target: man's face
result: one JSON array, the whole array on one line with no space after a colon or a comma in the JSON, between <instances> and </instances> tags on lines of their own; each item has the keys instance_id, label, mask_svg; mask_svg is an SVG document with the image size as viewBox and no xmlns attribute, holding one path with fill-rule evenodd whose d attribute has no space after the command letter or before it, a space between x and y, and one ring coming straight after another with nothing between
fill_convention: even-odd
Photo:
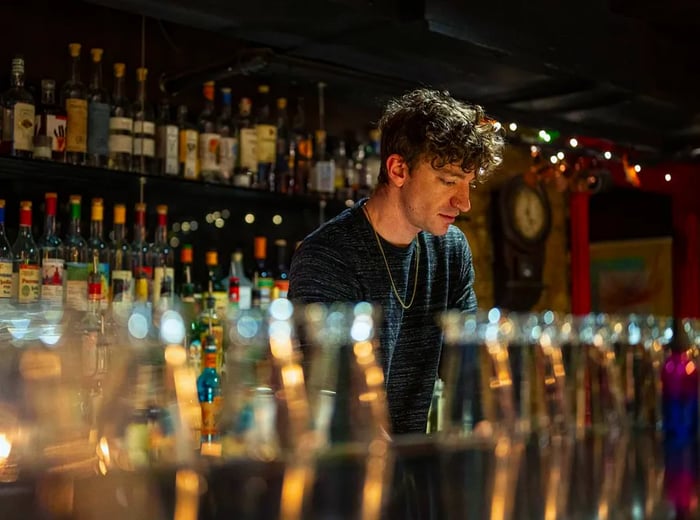
<instances>
[{"instance_id":1,"label":"man's face","mask_svg":"<svg viewBox=\"0 0 700 520\"><path fill-rule=\"evenodd\" d=\"M459 165L452 164L439 168L434 168L429 161L421 160L414 168L401 188L400 198L408 223L419 230L423 230L435 235L444 235L460 213L470 211L470 186L475 180L474 172L465 173Z\"/></svg>"}]
</instances>

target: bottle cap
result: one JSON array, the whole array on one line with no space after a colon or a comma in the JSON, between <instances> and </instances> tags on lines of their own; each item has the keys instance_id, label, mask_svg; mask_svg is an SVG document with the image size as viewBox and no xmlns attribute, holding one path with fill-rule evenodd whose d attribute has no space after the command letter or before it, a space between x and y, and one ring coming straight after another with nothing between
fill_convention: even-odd
<instances>
[{"instance_id":1,"label":"bottle cap","mask_svg":"<svg viewBox=\"0 0 700 520\"><path fill-rule=\"evenodd\" d=\"M258 236L254 238L254 257L257 259L261 259L266 258L267 254L267 238L263 236Z\"/></svg>"},{"instance_id":2,"label":"bottle cap","mask_svg":"<svg viewBox=\"0 0 700 520\"><path fill-rule=\"evenodd\" d=\"M277 99L277 107L280 109L285 109L287 106L287 99L283 97Z\"/></svg>"},{"instance_id":3,"label":"bottle cap","mask_svg":"<svg viewBox=\"0 0 700 520\"><path fill-rule=\"evenodd\" d=\"M214 101L215 93L215 82L211 81L210 81L203 84L203 94L206 99L210 101Z\"/></svg>"},{"instance_id":4,"label":"bottle cap","mask_svg":"<svg viewBox=\"0 0 700 520\"><path fill-rule=\"evenodd\" d=\"M160 215L167 215L168 210L168 206L166 205L158 205L156 208L157 213Z\"/></svg>"},{"instance_id":5,"label":"bottle cap","mask_svg":"<svg viewBox=\"0 0 700 520\"><path fill-rule=\"evenodd\" d=\"M41 86L42 90L55 90L55 80L53 79L42 79L41 82Z\"/></svg>"},{"instance_id":6,"label":"bottle cap","mask_svg":"<svg viewBox=\"0 0 700 520\"><path fill-rule=\"evenodd\" d=\"M251 99L247 97L242 97L239 102L239 111L245 114L250 113L252 105Z\"/></svg>"},{"instance_id":7,"label":"bottle cap","mask_svg":"<svg viewBox=\"0 0 700 520\"><path fill-rule=\"evenodd\" d=\"M80 56L81 48L81 44L79 43L69 43L68 45L70 57L78 57Z\"/></svg>"},{"instance_id":8,"label":"bottle cap","mask_svg":"<svg viewBox=\"0 0 700 520\"><path fill-rule=\"evenodd\" d=\"M135 211L138 212L145 212L146 210L146 204L144 203L136 203L135 206Z\"/></svg>"},{"instance_id":9,"label":"bottle cap","mask_svg":"<svg viewBox=\"0 0 700 520\"><path fill-rule=\"evenodd\" d=\"M69 203L72 204L80 204L82 199L81 196L82 195L77 195L73 194L75 195L70 195L69 199Z\"/></svg>"},{"instance_id":10,"label":"bottle cap","mask_svg":"<svg viewBox=\"0 0 700 520\"><path fill-rule=\"evenodd\" d=\"M90 51L92 57L92 61L96 63L98 63L102 60L102 56L104 51L100 48L92 48Z\"/></svg>"},{"instance_id":11,"label":"bottle cap","mask_svg":"<svg viewBox=\"0 0 700 520\"><path fill-rule=\"evenodd\" d=\"M6 203L6 202L4 199L0 199L0 208L4 208Z\"/></svg>"},{"instance_id":12,"label":"bottle cap","mask_svg":"<svg viewBox=\"0 0 700 520\"><path fill-rule=\"evenodd\" d=\"M114 72L114 76L118 78L123 76L124 78L126 65L123 63L114 63L113 68Z\"/></svg>"},{"instance_id":13,"label":"bottle cap","mask_svg":"<svg viewBox=\"0 0 700 520\"><path fill-rule=\"evenodd\" d=\"M206 265L209 266L214 266L218 265L218 252L215 250L211 250L206 252Z\"/></svg>"},{"instance_id":14,"label":"bottle cap","mask_svg":"<svg viewBox=\"0 0 700 520\"><path fill-rule=\"evenodd\" d=\"M103 200L100 198L93 198L91 208L91 220L96 221L103 221L104 209L103 204Z\"/></svg>"},{"instance_id":15,"label":"bottle cap","mask_svg":"<svg viewBox=\"0 0 700 520\"><path fill-rule=\"evenodd\" d=\"M45 199L57 199L57 193L53 192L49 192L45 193Z\"/></svg>"},{"instance_id":16,"label":"bottle cap","mask_svg":"<svg viewBox=\"0 0 700 520\"><path fill-rule=\"evenodd\" d=\"M32 206L32 202L30 201L21 201L20 204L20 209L23 210L31 210Z\"/></svg>"},{"instance_id":17,"label":"bottle cap","mask_svg":"<svg viewBox=\"0 0 700 520\"><path fill-rule=\"evenodd\" d=\"M269 86L265 84L262 84L258 86L258 92L262 94L270 93L269 92L270 89Z\"/></svg>"},{"instance_id":18,"label":"bottle cap","mask_svg":"<svg viewBox=\"0 0 700 520\"><path fill-rule=\"evenodd\" d=\"M126 216L126 208L124 204L114 204L114 224L125 224Z\"/></svg>"},{"instance_id":19,"label":"bottle cap","mask_svg":"<svg viewBox=\"0 0 700 520\"><path fill-rule=\"evenodd\" d=\"M183 247L181 251L180 258L181 263L190 263L190 265L193 261L193 254L192 245L188 244L184 244Z\"/></svg>"},{"instance_id":20,"label":"bottle cap","mask_svg":"<svg viewBox=\"0 0 700 520\"><path fill-rule=\"evenodd\" d=\"M147 78L148 70L148 69L143 67L139 67L136 71L137 77L137 81L140 82L145 82Z\"/></svg>"},{"instance_id":21,"label":"bottle cap","mask_svg":"<svg viewBox=\"0 0 700 520\"><path fill-rule=\"evenodd\" d=\"M25 66L24 65L24 61L23 57L19 56L15 56L12 61L11 66L11 72L14 74L23 74Z\"/></svg>"}]
</instances>

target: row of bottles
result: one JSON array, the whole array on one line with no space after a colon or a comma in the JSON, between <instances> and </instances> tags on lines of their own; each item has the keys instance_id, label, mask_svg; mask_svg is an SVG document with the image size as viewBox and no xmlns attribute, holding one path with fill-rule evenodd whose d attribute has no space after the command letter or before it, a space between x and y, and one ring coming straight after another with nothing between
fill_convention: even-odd
<instances>
[{"instance_id":1,"label":"row of bottles","mask_svg":"<svg viewBox=\"0 0 700 520\"><path fill-rule=\"evenodd\" d=\"M131 102L126 93L126 64L113 64L113 88L110 95L102 79L102 48L90 49L92 68L90 83L86 85L82 82L80 65L81 45L73 42L69 46L71 76L63 85L57 100L55 79L44 79L41 83L41 99L39 104L25 86L25 62L19 55L12 60L11 87L2 97L2 137L0 141L0 154L19 157L49 159L70 163L150 174L170 175L292 194L317 193L347 199L362 196L370 192L379 172L379 132L372 130L369 141L349 151L341 139L332 147L325 130L324 84L319 84L319 126L313 134L307 129L303 98L297 98L293 116L289 117L287 97L278 97L274 102L268 85L258 85L255 106L249 97L241 97L235 114L233 108L233 93L229 87L220 87L220 103L218 107L214 81L203 84L203 109L194 122L186 105L178 105L174 118L170 99L161 99L157 111L147 98L148 69L141 67L136 69L137 97Z\"/></svg>"}]
</instances>

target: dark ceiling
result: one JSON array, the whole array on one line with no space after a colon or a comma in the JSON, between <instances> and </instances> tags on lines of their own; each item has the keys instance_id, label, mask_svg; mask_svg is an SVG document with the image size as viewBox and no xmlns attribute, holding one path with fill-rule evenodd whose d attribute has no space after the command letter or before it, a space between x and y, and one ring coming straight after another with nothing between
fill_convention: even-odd
<instances>
[{"instance_id":1,"label":"dark ceiling","mask_svg":"<svg viewBox=\"0 0 700 520\"><path fill-rule=\"evenodd\" d=\"M484 105L495 117L529 126L551 128L567 134L605 138L648 155L666 159L694 160L700 149L700 97L697 93L700 71L697 65L700 0L591 0L573 3L554 0L460 2L453 0L261 0L253 3L228 0L93 0L97 3L207 30L274 49L280 57L270 66L300 74L323 74L342 79L349 97L360 103L420 84L446 88L456 95Z\"/></svg>"}]
</instances>

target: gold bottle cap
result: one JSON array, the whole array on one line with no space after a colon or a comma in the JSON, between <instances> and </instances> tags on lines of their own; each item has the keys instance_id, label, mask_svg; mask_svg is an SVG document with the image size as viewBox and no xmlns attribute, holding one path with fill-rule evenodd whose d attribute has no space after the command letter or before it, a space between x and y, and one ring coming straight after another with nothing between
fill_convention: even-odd
<instances>
[{"instance_id":1,"label":"gold bottle cap","mask_svg":"<svg viewBox=\"0 0 700 520\"><path fill-rule=\"evenodd\" d=\"M124 78L126 65L123 63L114 63L113 68L114 72L114 76L118 78L123 76Z\"/></svg>"},{"instance_id":2,"label":"gold bottle cap","mask_svg":"<svg viewBox=\"0 0 700 520\"><path fill-rule=\"evenodd\" d=\"M285 109L287 106L287 99L283 97L277 99L277 107L280 109Z\"/></svg>"},{"instance_id":3,"label":"gold bottle cap","mask_svg":"<svg viewBox=\"0 0 700 520\"><path fill-rule=\"evenodd\" d=\"M45 193L45 199L57 199L57 193L52 192L49 192Z\"/></svg>"},{"instance_id":4,"label":"gold bottle cap","mask_svg":"<svg viewBox=\"0 0 700 520\"><path fill-rule=\"evenodd\" d=\"M258 86L258 92L263 94L268 93L269 93L270 89L268 85L263 84Z\"/></svg>"},{"instance_id":5,"label":"gold bottle cap","mask_svg":"<svg viewBox=\"0 0 700 520\"><path fill-rule=\"evenodd\" d=\"M126 206L123 204L115 204L114 209L114 224L125 224L126 216Z\"/></svg>"},{"instance_id":6,"label":"gold bottle cap","mask_svg":"<svg viewBox=\"0 0 700 520\"><path fill-rule=\"evenodd\" d=\"M376 129L373 129L369 131L369 136L371 140L376 141L380 140L381 136L381 134L380 130Z\"/></svg>"},{"instance_id":7,"label":"gold bottle cap","mask_svg":"<svg viewBox=\"0 0 700 520\"><path fill-rule=\"evenodd\" d=\"M211 250L206 252L206 265L209 266L214 266L218 265L218 252L215 250Z\"/></svg>"},{"instance_id":8,"label":"gold bottle cap","mask_svg":"<svg viewBox=\"0 0 700 520\"><path fill-rule=\"evenodd\" d=\"M21 201L20 204L20 209L25 210L31 210L32 206L32 202L30 201Z\"/></svg>"},{"instance_id":9,"label":"gold bottle cap","mask_svg":"<svg viewBox=\"0 0 700 520\"><path fill-rule=\"evenodd\" d=\"M137 75L137 81L141 82L145 82L147 77L148 71L148 69L143 67L139 67L136 71Z\"/></svg>"},{"instance_id":10,"label":"gold bottle cap","mask_svg":"<svg viewBox=\"0 0 700 520\"><path fill-rule=\"evenodd\" d=\"M90 51L92 57L92 61L96 63L100 62L102 60L103 50L104 49L98 48L92 48Z\"/></svg>"},{"instance_id":11,"label":"gold bottle cap","mask_svg":"<svg viewBox=\"0 0 700 520\"><path fill-rule=\"evenodd\" d=\"M69 199L69 203L72 204L80 204L82 199L81 196L82 195L70 195Z\"/></svg>"},{"instance_id":12,"label":"gold bottle cap","mask_svg":"<svg viewBox=\"0 0 700 520\"><path fill-rule=\"evenodd\" d=\"M146 204L144 203L136 203L135 206L135 211L140 212L145 212L146 210Z\"/></svg>"},{"instance_id":13,"label":"gold bottle cap","mask_svg":"<svg viewBox=\"0 0 700 520\"><path fill-rule=\"evenodd\" d=\"M168 206L166 205L158 205L156 208L157 213L161 215L167 215L168 210Z\"/></svg>"},{"instance_id":14,"label":"gold bottle cap","mask_svg":"<svg viewBox=\"0 0 700 520\"><path fill-rule=\"evenodd\" d=\"M78 57L80 56L81 48L81 44L79 43L69 43L68 45L70 57Z\"/></svg>"},{"instance_id":15,"label":"gold bottle cap","mask_svg":"<svg viewBox=\"0 0 700 520\"><path fill-rule=\"evenodd\" d=\"M0 208L5 208L6 201L4 199L0 199Z\"/></svg>"},{"instance_id":16,"label":"gold bottle cap","mask_svg":"<svg viewBox=\"0 0 700 520\"><path fill-rule=\"evenodd\" d=\"M223 94L230 94L231 92L231 88L229 87L221 87L220 90Z\"/></svg>"},{"instance_id":17,"label":"gold bottle cap","mask_svg":"<svg viewBox=\"0 0 700 520\"><path fill-rule=\"evenodd\" d=\"M92 199L91 214L91 220L96 221L103 221L104 212L103 201L100 197Z\"/></svg>"}]
</instances>

